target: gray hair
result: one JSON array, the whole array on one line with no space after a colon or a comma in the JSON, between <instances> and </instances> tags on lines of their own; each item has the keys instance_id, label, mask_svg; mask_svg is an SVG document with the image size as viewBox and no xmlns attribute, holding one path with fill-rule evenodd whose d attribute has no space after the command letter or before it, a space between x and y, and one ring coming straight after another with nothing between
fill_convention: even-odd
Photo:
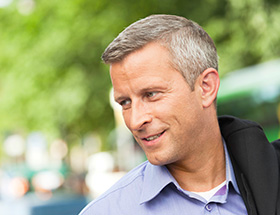
<instances>
[{"instance_id":1,"label":"gray hair","mask_svg":"<svg viewBox=\"0 0 280 215\"><path fill-rule=\"evenodd\" d=\"M110 64L122 61L126 56L135 51L140 49L150 42L158 42L168 50L171 56L171 65L182 74L193 91L194 87L194 84L197 78L202 72L208 68L213 68L218 70L218 58L216 48L214 43L210 36L196 23L183 17L171 15L151 15L132 24L123 31L111 42L102 55L102 59L106 64Z\"/></svg>"}]
</instances>

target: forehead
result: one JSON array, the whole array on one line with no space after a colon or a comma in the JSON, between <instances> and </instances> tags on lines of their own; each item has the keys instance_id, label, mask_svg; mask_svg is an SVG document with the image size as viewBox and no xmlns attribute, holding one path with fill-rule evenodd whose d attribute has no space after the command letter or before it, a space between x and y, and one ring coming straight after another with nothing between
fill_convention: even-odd
<instances>
[{"instance_id":1,"label":"forehead","mask_svg":"<svg viewBox=\"0 0 280 215\"><path fill-rule=\"evenodd\" d=\"M168 76L160 75L159 70L151 72L150 68L143 67L140 72L136 70L132 71L133 70L126 72L126 70L122 70L117 67L112 67L111 77L114 91L114 95L115 99L126 97L130 97L133 95L141 95L148 91L152 91L163 90L169 88L173 79L168 78Z\"/></svg>"}]
</instances>

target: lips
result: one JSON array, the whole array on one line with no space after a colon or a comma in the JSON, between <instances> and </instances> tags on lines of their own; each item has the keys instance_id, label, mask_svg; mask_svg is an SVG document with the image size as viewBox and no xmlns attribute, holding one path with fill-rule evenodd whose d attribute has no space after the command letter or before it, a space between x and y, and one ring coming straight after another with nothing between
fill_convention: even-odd
<instances>
[{"instance_id":1,"label":"lips","mask_svg":"<svg viewBox=\"0 0 280 215\"><path fill-rule=\"evenodd\" d=\"M154 135L144 138L142 139L148 141L152 141L160 137L165 131L162 131L164 132Z\"/></svg>"}]
</instances>

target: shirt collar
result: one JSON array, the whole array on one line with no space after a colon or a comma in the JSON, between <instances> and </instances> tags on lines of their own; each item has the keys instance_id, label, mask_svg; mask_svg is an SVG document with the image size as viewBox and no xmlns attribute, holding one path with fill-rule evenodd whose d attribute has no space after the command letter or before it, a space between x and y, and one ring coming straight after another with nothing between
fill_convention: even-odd
<instances>
[{"instance_id":1,"label":"shirt collar","mask_svg":"<svg viewBox=\"0 0 280 215\"><path fill-rule=\"evenodd\" d=\"M173 177L165 166L157 166L150 164L152 163L147 162L147 164L146 168L144 172L143 186L142 193L140 199L140 204L144 203L151 200L158 195L161 191L163 189L169 184L173 182L175 184L177 183Z\"/></svg>"},{"instance_id":2,"label":"shirt collar","mask_svg":"<svg viewBox=\"0 0 280 215\"><path fill-rule=\"evenodd\" d=\"M225 150L226 167L226 174L227 188L227 192L228 194L229 184L230 182L237 193L240 194L240 193L235 176L231 160L230 159L226 144L225 145L225 141L223 138L224 152Z\"/></svg>"},{"instance_id":3,"label":"shirt collar","mask_svg":"<svg viewBox=\"0 0 280 215\"><path fill-rule=\"evenodd\" d=\"M181 188L177 182L165 166L156 166L147 161L147 165L145 170L144 173L143 186L142 193L140 199L140 204L142 204L155 198L168 184L173 183L177 188ZM223 138L223 143L224 147L226 164L226 186L227 184L226 196L227 196L230 183L231 183L233 187L238 194L240 194L237 184L232 165L228 152L224 139Z\"/></svg>"}]
</instances>

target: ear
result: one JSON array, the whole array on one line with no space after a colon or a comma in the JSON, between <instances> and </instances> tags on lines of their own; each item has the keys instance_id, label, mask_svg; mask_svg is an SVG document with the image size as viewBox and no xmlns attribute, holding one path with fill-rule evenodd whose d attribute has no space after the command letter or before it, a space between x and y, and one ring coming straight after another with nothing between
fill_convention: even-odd
<instances>
[{"instance_id":1,"label":"ear","mask_svg":"<svg viewBox=\"0 0 280 215\"><path fill-rule=\"evenodd\" d=\"M201 91L202 104L204 108L210 107L212 103L213 104L217 96L218 91L220 83L219 75L216 69L212 68L208 68L200 74L199 83Z\"/></svg>"}]
</instances>

